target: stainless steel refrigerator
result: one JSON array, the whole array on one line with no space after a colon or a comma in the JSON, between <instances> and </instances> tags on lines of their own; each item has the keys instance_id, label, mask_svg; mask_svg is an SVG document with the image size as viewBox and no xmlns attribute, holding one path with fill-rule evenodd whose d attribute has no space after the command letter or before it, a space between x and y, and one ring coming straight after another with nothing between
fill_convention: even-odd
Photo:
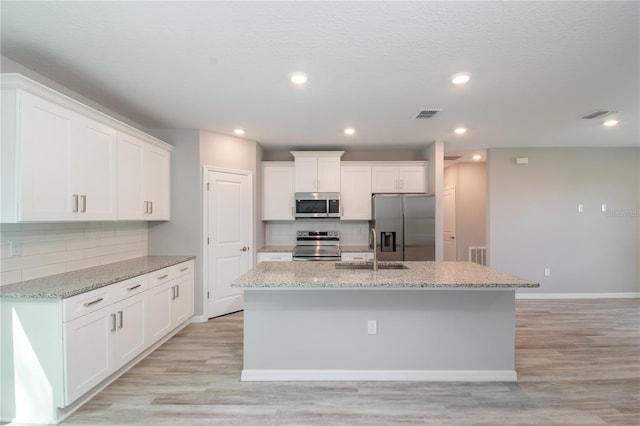
<instances>
[{"instance_id":1,"label":"stainless steel refrigerator","mask_svg":"<svg viewBox=\"0 0 640 426\"><path fill-rule=\"evenodd\" d=\"M372 219L370 226L375 229L377 238L376 249L378 260L387 261L435 261L435 197L431 195L413 194L375 194L372 199Z\"/></svg>"}]
</instances>

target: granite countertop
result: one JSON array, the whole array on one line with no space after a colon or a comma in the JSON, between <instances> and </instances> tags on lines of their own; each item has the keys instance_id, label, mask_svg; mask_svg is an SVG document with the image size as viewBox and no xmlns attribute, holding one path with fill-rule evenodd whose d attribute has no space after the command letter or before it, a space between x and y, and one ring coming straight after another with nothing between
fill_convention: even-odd
<instances>
[{"instance_id":1,"label":"granite countertop","mask_svg":"<svg viewBox=\"0 0 640 426\"><path fill-rule=\"evenodd\" d=\"M443 288L461 289L539 287L538 283L470 262L402 262L409 268L400 270L364 270L336 269L336 262L262 262L252 270L232 282L232 287L239 287L247 289L278 289L363 288L371 289L382 288L388 289Z\"/></svg>"},{"instance_id":2,"label":"granite countertop","mask_svg":"<svg viewBox=\"0 0 640 426\"><path fill-rule=\"evenodd\" d=\"M99 266L11 284L0 287L0 297L5 298L59 299L66 298L151 272L181 263L196 258L192 256L147 256Z\"/></svg>"}]
</instances>

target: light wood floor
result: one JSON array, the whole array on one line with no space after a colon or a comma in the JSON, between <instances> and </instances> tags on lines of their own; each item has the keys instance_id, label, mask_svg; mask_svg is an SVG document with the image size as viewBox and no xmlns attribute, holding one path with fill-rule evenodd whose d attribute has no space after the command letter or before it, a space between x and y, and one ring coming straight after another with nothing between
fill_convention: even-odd
<instances>
[{"instance_id":1,"label":"light wood floor","mask_svg":"<svg viewBox=\"0 0 640 426\"><path fill-rule=\"evenodd\" d=\"M413 424L448 425L597 425L601 424L640 425L640 300L517 301L516 368L520 378L517 383L342 382L304 383L240 383L239 378L242 366L242 313L233 314L203 323L190 325L94 398L65 421L63 425L286 425L380 425Z\"/></svg>"}]
</instances>

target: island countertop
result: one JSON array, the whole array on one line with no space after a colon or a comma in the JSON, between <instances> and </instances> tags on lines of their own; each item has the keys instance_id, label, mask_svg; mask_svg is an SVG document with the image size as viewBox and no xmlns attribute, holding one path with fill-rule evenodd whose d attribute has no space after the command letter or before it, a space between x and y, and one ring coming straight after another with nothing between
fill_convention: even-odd
<instances>
[{"instance_id":1,"label":"island countertop","mask_svg":"<svg viewBox=\"0 0 640 426\"><path fill-rule=\"evenodd\" d=\"M191 260L195 256L146 256L113 263L40 278L6 285L0 287L0 297L7 298L54 299L63 299L131 278Z\"/></svg>"},{"instance_id":2,"label":"island countertop","mask_svg":"<svg viewBox=\"0 0 640 426\"><path fill-rule=\"evenodd\" d=\"M336 262L262 262L253 269L235 280L231 286L247 289L318 289L327 288L332 289L347 288L386 289L415 289L420 288L455 289L508 288L539 287L539 283L470 262L419 262L413 261L403 262L408 269L389 269L376 271L357 269L336 269Z\"/></svg>"}]
</instances>

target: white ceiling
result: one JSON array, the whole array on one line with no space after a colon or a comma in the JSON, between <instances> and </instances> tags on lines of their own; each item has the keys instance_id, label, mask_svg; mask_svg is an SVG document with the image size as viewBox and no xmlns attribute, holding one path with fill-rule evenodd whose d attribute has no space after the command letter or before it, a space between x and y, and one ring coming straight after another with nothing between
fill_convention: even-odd
<instances>
[{"instance_id":1,"label":"white ceiling","mask_svg":"<svg viewBox=\"0 0 640 426\"><path fill-rule=\"evenodd\" d=\"M1 54L146 127L196 128L229 134L238 126L246 130L245 138L256 141L268 149L305 148L419 147L436 140L445 140L445 153L452 154L491 147L604 146L639 146L640 48L640 3L604 1L580 2L38 2L1 2ZM596 109L614 110L620 123L616 128L604 128L599 120L587 121L579 118ZM472 81L465 87L453 87L447 78L459 71L472 72ZM306 71L311 78L305 87L294 87L287 79L292 71ZM423 108L443 109L432 120L418 120L413 117ZM470 130L461 137L451 131L461 124ZM349 138L341 132L346 126L354 126L357 133Z\"/></svg>"}]
</instances>

